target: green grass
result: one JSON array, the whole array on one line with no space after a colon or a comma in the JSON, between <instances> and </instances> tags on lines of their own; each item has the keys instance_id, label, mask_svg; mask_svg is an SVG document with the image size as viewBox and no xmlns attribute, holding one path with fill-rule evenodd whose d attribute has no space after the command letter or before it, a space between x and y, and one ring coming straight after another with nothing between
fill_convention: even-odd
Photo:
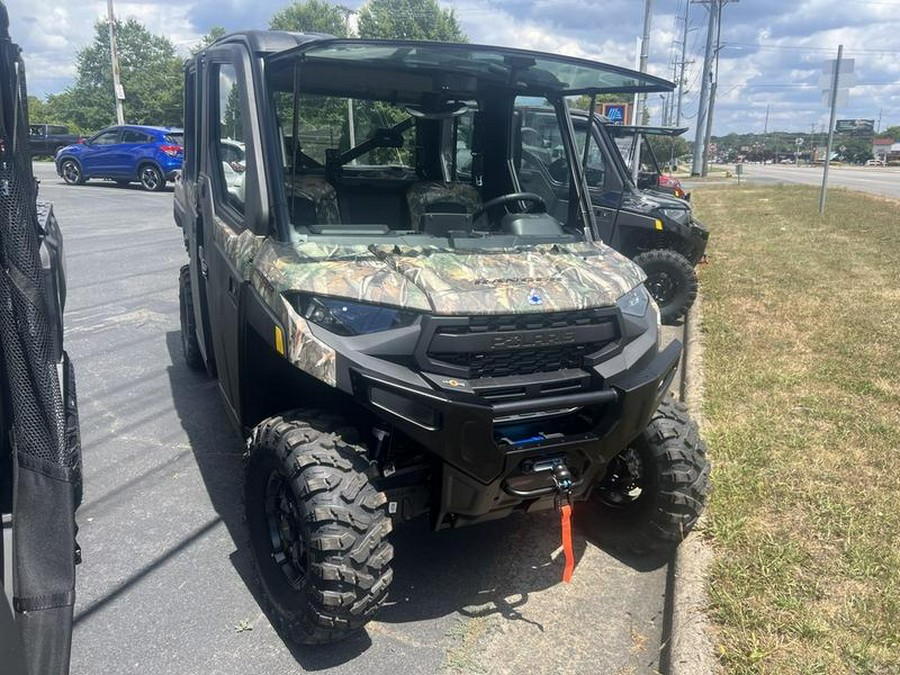
<instances>
[{"instance_id":1,"label":"green grass","mask_svg":"<svg viewBox=\"0 0 900 675\"><path fill-rule=\"evenodd\" d=\"M817 215L817 190L803 187L711 186L694 192L696 215L711 227L710 265L701 271L704 300L705 432L714 462L714 487L706 530L717 553L710 580L711 616L717 627L720 658L727 673L900 673L900 371L900 204L848 191L830 190L826 217Z\"/></svg>"}]
</instances>

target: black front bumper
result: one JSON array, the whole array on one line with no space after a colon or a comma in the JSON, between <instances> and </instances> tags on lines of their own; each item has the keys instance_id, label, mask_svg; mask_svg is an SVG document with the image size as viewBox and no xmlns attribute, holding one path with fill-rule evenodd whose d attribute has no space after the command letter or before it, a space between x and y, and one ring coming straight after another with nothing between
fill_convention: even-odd
<instances>
[{"instance_id":1,"label":"black front bumper","mask_svg":"<svg viewBox=\"0 0 900 675\"><path fill-rule=\"evenodd\" d=\"M644 355L634 358L622 353L595 366L589 376L590 386L573 393L550 394L522 400L488 403L466 391L418 389L355 364L349 368L353 392L358 401L389 421L441 460L440 495L434 507L434 527L455 526L504 516L516 509L530 510L553 507L556 491L548 468L562 461L574 475L573 499L585 499L611 459L627 446L646 426L673 379L681 351L681 342L675 341L657 354L655 344ZM567 429L569 433L531 434L544 425L548 429ZM564 423L576 419L575 431Z\"/></svg>"},{"instance_id":2,"label":"black front bumper","mask_svg":"<svg viewBox=\"0 0 900 675\"><path fill-rule=\"evenodd\" d=\"M699 221L693 220L689 226L690 230L689 236L691 253L689 259L690 263L695 266L703 260L707 247L709 236L709 231Z\"/></svg>"}]
</instances>

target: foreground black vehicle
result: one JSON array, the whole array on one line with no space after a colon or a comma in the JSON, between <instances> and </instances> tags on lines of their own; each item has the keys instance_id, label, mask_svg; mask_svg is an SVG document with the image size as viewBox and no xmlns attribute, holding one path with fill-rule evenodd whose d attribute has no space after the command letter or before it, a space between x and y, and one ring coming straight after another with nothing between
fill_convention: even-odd
<instances>
[{"instance_id":1,"label":"foreground black vehicle","mask_svg":"<svg viewBox=\"0 0 900 675\"><path fill-rule=\"evenodd\" d=\"M66 285L62 237L50 203L37 203L37 184L32 173L24 63L18 46L10 40L6 7L0 2L0 523L0 671L5 675L58 675L68 674L75 598L75 563L80 554L75 541L75 511L81 500L81 459L74 372L63 346L63 316L66 297Z\"/></svg>"},{"instance_id":2,"label":"foreground black vehicle","mask_svg":"<svg viewBox=\"0 0 900 675\"><path fill-rule=\"evenodd\" d=\"M300 643L337 640L367 623L383 601L392 578L389 535L394 523L427 515L435 529L458 527L523 512L561 508L565 524L573 502L588 501L610 521L628 525L634 548L672 548L690 531L704 505L708 486L706 451L684 409L666 397L681 351L679 342L659 351L658 310L646 290L640 268L599 241L585 177L584 141L579 148L565 97L575 94L666 90L671 84L640 73L577 59L504 48L418 42L347 40L283 33L249 32L222 38L186 64L185 169L175 193L175 212L190 257L180 276L182 337L187 364L217 376L229 413L249 437L244 494L248 529L269 618ZM548 100L561 143L559 168L569 184L565 210L528 190L522 112L535 95ZM246 152L239 167L226 158L236 143Z\"/></svg>"}]
</instances>

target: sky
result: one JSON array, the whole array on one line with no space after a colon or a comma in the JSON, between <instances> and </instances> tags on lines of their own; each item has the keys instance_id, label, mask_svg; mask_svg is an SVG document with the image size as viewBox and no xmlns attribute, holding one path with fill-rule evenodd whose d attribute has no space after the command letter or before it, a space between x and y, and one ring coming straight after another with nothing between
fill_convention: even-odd
<instances>
[{"instance_id":1,"label":"sky","mask_svg":"<svg viewBox=\"0 0 900 675\"><path fill-rule=\"evenodd\" d=\"M723 9L717 99L712 134L782 131L820 132L827 127L829 111L822 101L823 63L836 58L838 45L844 44L844 59L852 59L855 83L837 117L873 119L880 130L900 123L900 0L732 0ZM470 41L566 54L634 68L646 0L439 0L442 6L453 9ZM92 40L94 21L106 16L106 0L6 0L11 22L10 34L24 49L30 94L41 96L65 90L75 79L75 54ZM153 2L115 0L115 12L120 19L136 18L154 32L167 36L184 55L213 25L232 30L267 27L269 18L290 0L160 0ZM648 71L675 81L672 63L681 60L679 40L687 0L652 0L652 23ZM682 126L693 126L697 113L708 16L705 5L689 2ZM647 102L653 124L661 123L662 100L654 93ZM343 0L339 4L358 9L363 0Z\"/></svg>"}]
</instances>

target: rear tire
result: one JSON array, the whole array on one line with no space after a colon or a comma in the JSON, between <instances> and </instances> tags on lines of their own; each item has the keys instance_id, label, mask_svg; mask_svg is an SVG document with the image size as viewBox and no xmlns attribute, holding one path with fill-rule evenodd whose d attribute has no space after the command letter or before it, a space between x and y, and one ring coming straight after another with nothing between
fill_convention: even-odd
<instances>
[{"instance_id":1,"label":"rear tire","mask_svg":"<svg viewBox=\"0 0 900 675\"><path fill-rule=\"evenodd\" d=\"M196 323L193 305L192 291L189 265L181 266L179 277L179 293L181 336L184 358L189 368L196 371L206 370L202 355L199 347L199 343L196 331Z\"/></svg>"},{"instance_id":2,"label":"rear tire","mask_svg":"<svg viewBox=\"0 0 900 675\"><path fill-rule=\"evenodd\" d=\"M70 185L82 185L85 181L83 173L79 163L75 160L70 158L63 161L60 166L61 174L64 181Z\"/></svg>"},{"instance_id":3,"label":"rear tire","mask_svg":"<svg viewBox=\"0 0 900 675\"><path fill-rule=\"evenodd\" d=\"M710 469L705 442L700 437L696 423L691 419L684 405L667 396L646 428L631 444L611 461L605 476L593 489L590 502L599 515L598 527L611 532L623 547L635 552L666 551L676 548L694 527L705 506L710 488L709 477Z\"/></svg>"},{"instance_id":4,"label":"rear tire","mask_svg":"<svg viewBox=\"0 0 900 675\"><path fill-rule=\"evenodd\" d=\"M147 191L155 192L162 191L166 185L166 181L160 170L154 164L143 164L138 171L139 180L143 189Z\"/></svg>"},{"instance_id":5,"label":"rear tire","mask_svg":"<svg viewBox=\"0 0 900 675\"><path fill-rule=\"evenodd\" d=\"M685 314L695 301L698 290L698 281L695 269L684 255L669 249L655 249L638 254L632 260L641 267L647 275L645 285L659 307L662 324L673 324Z\"/></svg>"},{"instance_id":6,"label":"rear tire","mask_svg":"<svg viewBox=\"0 0 900 675\"><path fill-rule=\"evenodd\" d=\"M344 426L340 418L314 411L305 410L266 419L254 429L248 443L244 497L250 540L264 608L277 629L288 639L303 644L332 642L346 638L364 626L383 603L392 578L393 547L385 540L393 525L386 512L387 496L375 490L367 475L368 465L360 447L351 443L356 430Z\"/></svg>"}]
</instances>

